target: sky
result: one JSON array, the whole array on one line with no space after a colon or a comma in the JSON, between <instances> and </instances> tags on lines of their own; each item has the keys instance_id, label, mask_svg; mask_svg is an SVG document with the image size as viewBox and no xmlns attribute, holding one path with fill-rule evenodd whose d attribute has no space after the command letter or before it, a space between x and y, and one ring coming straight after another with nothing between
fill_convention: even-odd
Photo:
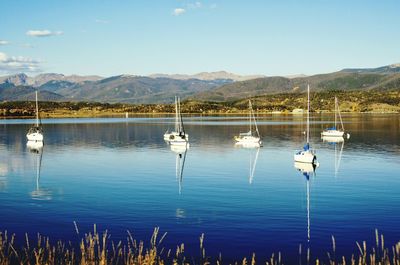
<instances>
[{"instance_id":1,"label":"sky","mask_svg":"<svg viewBox=\"0 0 400 265\"><path fill-rule=\"evenodd\" d=\"M24 72L30 75L46 72L69 74L110 76L123 74L146 75L155 73L178 74L190 74L223 70L241 75L260 74L268 76L302 74L309 75L337 71L341 69L357 67L364 68L381 66L400 62L400 0L373 1L369 0L326 0L282 1L256 0L252 1L220 0L189 1L185 0L67 0L37 0L33 1L13 0L0 0L0 75Z\"/></svg>"}]
</instances>

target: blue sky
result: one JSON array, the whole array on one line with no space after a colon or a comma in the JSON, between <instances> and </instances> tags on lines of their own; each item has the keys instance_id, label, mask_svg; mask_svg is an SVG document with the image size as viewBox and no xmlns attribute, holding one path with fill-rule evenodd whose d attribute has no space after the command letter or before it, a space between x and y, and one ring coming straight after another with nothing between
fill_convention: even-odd
<instances>
[{"instance_id":1,"label":"blue sky","mask_svg":"<svg viewBox=\"0 0 400 265\"><path fill-rule=\"evenodd\" d=\"M400 1L360 1L266 1L253 1L217 0L197 1L175 0L141 1L127 0L107 1L103 0L65 1L52 0L44 1L0 0L0 75L21 72L32 74L43 72L86 75L91 74L106 76L125 74L147 75L154 73L174 73L191 74L199 72L224 70L239 74L262 74L267 75L314 74L334 71L349 67L375 67L400 62Z\"/></svg>"}]
</instances>

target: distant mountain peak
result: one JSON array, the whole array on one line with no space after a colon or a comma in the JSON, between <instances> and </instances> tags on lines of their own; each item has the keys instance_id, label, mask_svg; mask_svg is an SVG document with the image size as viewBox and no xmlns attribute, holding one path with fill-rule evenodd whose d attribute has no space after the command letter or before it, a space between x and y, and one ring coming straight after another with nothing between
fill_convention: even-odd
<instances>
[{"instance_id":1,"label":"distant mountain peak","mask_svg":"<svg viewBox=\"0 0 400 265\"><path fill-rule=\"evenodd\" d=\"M240 75L234 74L226 71L220 70L222 71L208 72L202 72L195 74L191 75L187 74L160 74L162 73L154 74L150 75L149 77L157 78L161 77L181 80L196 79L208 81L217 80L223 80L242 81L264 77L266 76L261 75Z\"/></svg>"}]
</instances>

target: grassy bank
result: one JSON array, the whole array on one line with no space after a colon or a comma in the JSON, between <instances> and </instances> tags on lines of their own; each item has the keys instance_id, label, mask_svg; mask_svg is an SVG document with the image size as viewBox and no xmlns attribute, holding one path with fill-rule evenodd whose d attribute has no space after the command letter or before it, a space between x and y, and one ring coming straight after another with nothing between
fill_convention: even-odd
<instances>
[{"instance_id":1,"label":"grassy bank","mask_svg":"<svg viewBox=\"0 0 400 265\"><path fill-rule=\"evenodd\" d=\"M133 238L130 232L128 232L126 242L113 242L109 240L110 236L107 231L103 232L101 236L96 230L96 226L94 226L94 231L84 235L78 247L74 248L72 244L59 241L53 246L48 238L38 235L36 242L32 241L25 235L25 247L16 247L16 235L10 235L6 232L0 234L0 265L13 264L79 264L83 265L90 264L174 264L226 264L220 255L219 257L209 257L204 246L204 233L199 238L199 257L195 259L185 255L185 248L184 244L179 245L175 250L168 250L162 247L162 243L167 234L160 235L158 227L155 229L148 245ZM332 249L328 251L325 259L317 260L310 260L308 251L305 253L308 264L357 264L361 265L384 264L400 265L400 242L389 248L385 247L383 235L379 235L376 230L376 245L368 249L365 241L360 244L356 242L359 252L354 254L349 257L337 257L335 240L332 236ZM281 257L281 253L272 254L268 260L257 260L256 253L249 257L238 257L236 264L285 264L285 257ZM301 253L299 253L299 263L302 260ZM77 234L79 235L78 229L75 225Z\"/></svg>"},{"instance_id":2,"label":"grassy bank","mask_svg":"<svg viewBox=\"0 0 400 265\"><path fill-rule=\"evenodd\" d=\"M358 112L400 113L400 91L385 92L367 91L362 92L354 91L326 91L312 94L311 104L313 112L330 112L334 111L334 96L338 96L341 112ZM134 114L158 114L175 113L174 104L129 104L115 103L115 104L92 102L40 102L40 114L42 118L85 117L116 116L125 116L125 113ZM289 114L295 109L304 109L306 105L306 96L303 94L290 93L286 94L279 94L260 96L251 98L253 102L253 108L259 113L278 113ZM193 100L186 100L182 102L181 109L183 113L204 114L233 114L246 113L248 106L248 99L225 102L208 102ZM33 117L35 109L34 102L2 102L0 105L0 117Z\"/></svg>"}]
</instances>

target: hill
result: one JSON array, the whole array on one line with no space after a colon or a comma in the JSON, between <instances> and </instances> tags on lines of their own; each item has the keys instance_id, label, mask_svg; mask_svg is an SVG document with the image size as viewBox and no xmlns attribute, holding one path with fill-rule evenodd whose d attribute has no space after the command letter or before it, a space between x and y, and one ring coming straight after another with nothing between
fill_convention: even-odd
<instances>
[{"instance_id":1,"label":"hill","mask_svg":"<svg viewBox=\"0 0 400 265\"><path fill-rule=\"evenodd\" d=\"M271 77L261 78L228 84L224 85L213 90L197 94L193 98L212 101L224 101L237 100L243 98L269 94L284 93L290 93L305 92L307 84L310 84L313 91L327 91L332 90L359 91L357 90L366 91L370 90L385 91L391 91L400 89L400 72L386 73L374 73L352 72L348 70L339 72L303 77L292 78L280 77Z\"/></svg>"},{"instance_id":2,"label":"hill","mask_svg":"<svg viewBox=\"0 0 400 265\"><path fill-rule=\"evenodd\" d=\"M241 76L225 72L201 73L193 76L187 75L164 75L148 77L144 76L121 75L104 78L96 76L67 76L60 74L42 74L35 77L30 77L24 74L0 77L0 89L6 89L1 94L1 100L13 101L31 97L33 89L39 89L41 100L106 102L111 103L139 103L143 104L156 103L172 103L175 95L179 95L183 99L191 99L207 101L231 101L255 96L288 93L301 93L305 91L307 84L310 84L312 91L330 91L334 90L351 91L397 91L400 87L400 64L395 64L376 68L360 69L344 69L337 72L308 76L301 76L282 77L278 76L266 77L260 77L248 80L234 82L235 79L248 78L257 76Z\"/></svg>"}]
</instances>

